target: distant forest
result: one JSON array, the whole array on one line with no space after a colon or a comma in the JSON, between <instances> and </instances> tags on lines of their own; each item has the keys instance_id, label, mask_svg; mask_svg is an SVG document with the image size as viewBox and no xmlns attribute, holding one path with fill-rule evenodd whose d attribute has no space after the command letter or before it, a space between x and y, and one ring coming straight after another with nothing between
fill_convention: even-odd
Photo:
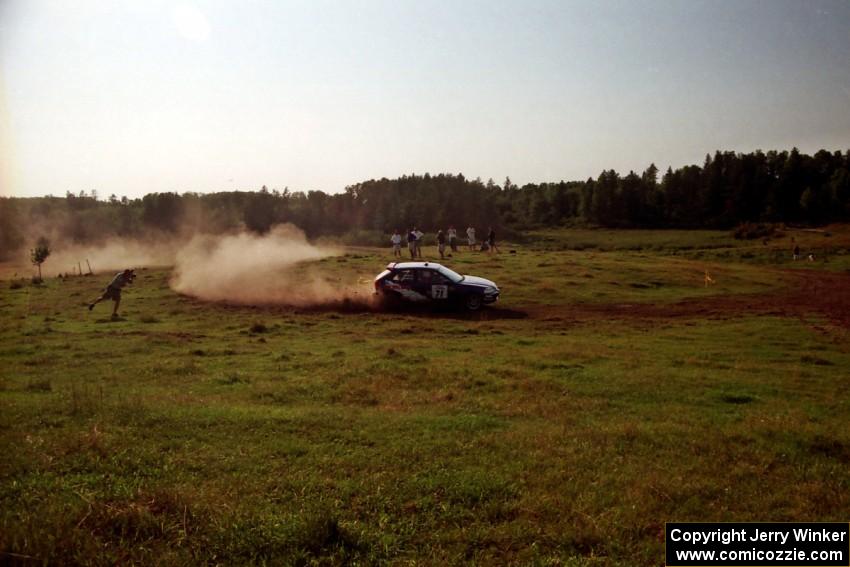
<instances>
[{"instance_id":1,"label":"distant forest","mask_svg":"<svg viewBox=\"0 0 850 567\"><path fill-rule=\"evenodd\" d=\"M55 197L0 199L0 255L28 245L39 234L85 243L113 236L133 237L194 231L218 233L244 228L261 234L277 223L290 222L304 230L309 237L334 236L352 242L383 242L382 234L415 226L429 233L453 225L462 230L471 224L481 231L491 225L505 233L548 227L583 225L626 228L729 228L743 222L774 222L817 225L837 221L850 221L850 152L820 150L812 156L794 150L750 153L717 152L702 163L660 173L654 164L641 173L622 175L613 170L603 171L597 178L579 181L516 185L508 178L501 185L493 181L471 180L460 174L414 175L365 181L349 186L340 194L268 190L208 193L151 193L138 200L99 195L94 191Z\"/></svg>"}]
</instances>

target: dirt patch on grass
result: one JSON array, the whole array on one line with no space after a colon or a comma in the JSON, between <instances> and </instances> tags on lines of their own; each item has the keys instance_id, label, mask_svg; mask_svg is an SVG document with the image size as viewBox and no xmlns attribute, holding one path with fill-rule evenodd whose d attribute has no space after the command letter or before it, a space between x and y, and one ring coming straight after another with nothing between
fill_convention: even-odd
<instances>
[{"instance_id":1,"label":"dirt patch on grass","mask_svg":"<svg viewBox=\"0 0 850 567\"><path fill-rule=\"evenodd\" d=\"M531 318L551 321L576 322L591 320L631 320L635 319L666 320L681 318L706 318L725 319L751 315L768 315L784 317L802 317L815 315L823 317L835 325L850 330L850 274L816 271L800 270L796 271L781 271L779 275L788 282L787 287L779 291L755 294L721 295L662 304L640 303L580 304L556 306L530 306L525 309Z\"/></svg>"},{"instance_id":2,"label":"dirt patch on grass","mask_svg":"<svg viewBox=\"0 0 850 567\"><path fill-rule=\"evenodd\" d=\"M576 323L597 320L632 320L727 319L750 315L770 315L784 317L822 316L835 325L850 330L850 274L810 270L777 270L776 277L787 283L782 290L762 293L725 295L721 294L669 303L653 303L649 302L551 305L520 305L509 308L489 306L475 312L468 312L462 309L434 309L432 305L422 306L415 305L389 306L368 296L320 302L307 306L271 304L239 305L225 302L207 302L187 297L186 301L199 306L213 304L223 309L240 311L253 310L267 315L316 314L401 313L433 318L445 318L476 321L531 318L560 324ZM652 282L645 287L658 287L661 282Z\"/></svg>"},{"instance_id":3,"label":"dirt patch on grass","mask_svg":"<svg viewBox=\"0 0 850 567\"><path fill-rule=\"evenodd\" d=\"M523 319L529 317L525 310L510 309L494 306L488 306L472 312L459 307L449 306L436 306L430 303L421 305L412 303L388 304L370 296L358 298L345 298L335 301L320 302L307 306L300 306L280 304L269 304L243 305L224 302L205 302L197 300L199 308L205 305L214 305L226 311L261 313L268 316L328 314L333 318L339 318L339 316L370 313L394 315L411 315L430 318L481 321L509 319Z\"/></svg>"},{"instance_id":4,"label":"dirt patch on grass","mask_svg":"<svg viewBox=\"0 0 850 567\"><path fill-rule=\"evenodd\" d=\"M268 314L301 314L324 313L358 313L379 312L384 310L381 305L370 296L356 297L346 297L336 300L319 301L309 305L293 305L282 303L264 303L242 304L223 301L206 301L186 296L180 296L199 308L209 305L214 305L226 311L234 311L238 312L253 311Z\"/></svg>"}]
</instances>

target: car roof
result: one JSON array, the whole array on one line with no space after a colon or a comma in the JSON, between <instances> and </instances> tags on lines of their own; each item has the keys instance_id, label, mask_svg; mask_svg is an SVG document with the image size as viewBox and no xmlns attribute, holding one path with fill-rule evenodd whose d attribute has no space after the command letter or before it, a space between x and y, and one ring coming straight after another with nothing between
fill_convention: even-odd
<instances>
[{"instance_id":1,"label":"car roof","mask_svg":"<svg viewBox=\"0 0 850 567\"><path fill-rule=\"evenodd\" d=\"M438 263L430 262L392 262L387 265L386 269L391 270L398 270L420 268L429 268L438 269L442 267L442 265Z\"/></svg>"}]
</instances>

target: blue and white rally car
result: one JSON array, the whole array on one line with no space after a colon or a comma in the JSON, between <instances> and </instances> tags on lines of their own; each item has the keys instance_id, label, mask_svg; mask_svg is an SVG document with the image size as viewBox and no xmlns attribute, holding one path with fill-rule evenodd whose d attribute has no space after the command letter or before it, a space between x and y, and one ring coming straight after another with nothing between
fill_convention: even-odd
<instances>
[{"instance_id":1,"label":"blue and white rally car","mask_svg":"<svg viewBox=\"0 0 850 567\"><path fill-rule=\"evenodd\" d=\"M417 303L451 303L463 306L472 311L478 310L482 305L492 303L498 300L501 291L494 282L477 276L462 275L440 264L431 262L400 262L390 264L374 279L375 293L390 301L403 301Z\"/></svg>"}]
</instances>

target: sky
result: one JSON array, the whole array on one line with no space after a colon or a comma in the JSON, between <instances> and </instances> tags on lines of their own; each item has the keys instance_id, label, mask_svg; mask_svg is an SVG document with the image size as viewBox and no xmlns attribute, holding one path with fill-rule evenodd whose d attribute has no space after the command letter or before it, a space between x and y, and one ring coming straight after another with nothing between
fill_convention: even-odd
<instances>
[{"instance_id":1,"label":"sky","mask_svg":"<svg viewBox=\"0 0 850 567\"><path fill-rule=\"evenodd\" d=\"M277 189L337 191L362 180L416 173L455 173L517 183L586 179L608 169L642 171L652 162L662 169L702 162L706 153L798 148L806 152L850 149L850 1L610 1L392 0L306 1L0 0L0 195L33 196L95 190L101 195L138 197L150 192Z\"/></svg>"}]
</instances>

